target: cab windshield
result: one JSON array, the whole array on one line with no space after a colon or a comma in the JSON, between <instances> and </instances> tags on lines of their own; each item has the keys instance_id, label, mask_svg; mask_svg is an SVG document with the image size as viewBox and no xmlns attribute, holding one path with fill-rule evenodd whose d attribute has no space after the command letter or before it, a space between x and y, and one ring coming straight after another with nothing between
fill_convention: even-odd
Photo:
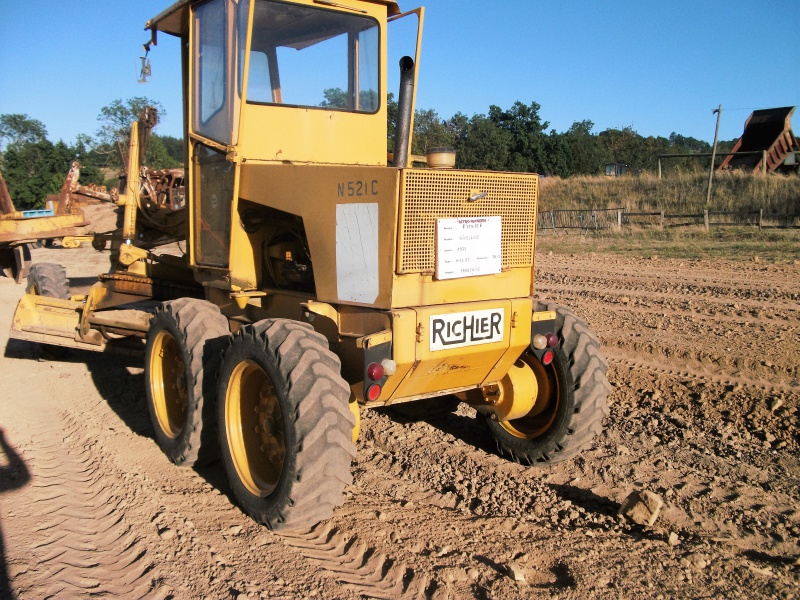
<instances>
[{"instance_id":1,"label":"cab windshield","mask_svg":"<svg viewBox=\"0 0 800 600\"><path fill-rule=\"evenodd\" d=\"M255 0L253 28L246 99L248 103L314 107L372 113L377 112L379 105L379 29L377 21L369 17L324 9L264 0Z\"/></svg>"}]
</instances>

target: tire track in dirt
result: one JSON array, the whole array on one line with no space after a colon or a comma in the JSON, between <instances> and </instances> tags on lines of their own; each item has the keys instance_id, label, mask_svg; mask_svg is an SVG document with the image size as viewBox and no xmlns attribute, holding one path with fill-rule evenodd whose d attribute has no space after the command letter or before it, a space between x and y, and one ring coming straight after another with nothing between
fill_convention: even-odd
<instances>
[{"instance_id":1,"label":"tire track in dirt","mask_svg":"<svg viewBox=\"0 0 800 600\"><path fill-rule=\"evenodd\" d=\"M541 273L539 293L557 298L562 303L578 307L578 312L586 316L605 345L608 355L623 360L631 358L639 365L655 364L667 368L665 373L689 372L694 376L706 375L719 382L729 380L762 389L786 392L800 383L800 366L791 352L769 352L766 347L796 346L800 341L800 307L796 285L792 285L796 270L793 266L758 268L724 263L718 271L699 273L673 261L656 261L650 269L639 269L632 272L610 268L599 273L557 262L566 270Z\"/></svg>"},{"instance_id":2,"label":"tire track in dirt","mask_svg":"<svg viewBox=\"0 0 800 600\"><path fill-rule=\"evenodd\" d=\"M441 551L431 556L420 554L421 549L442 542L436 537L427 536L425 522L458 515L475 517L452 491L439 492L435 480L416 477L405 472L405 467L392 458L393 451L411 450L426 434L419 429L430 427L425 423L415 424L415 433L397 443L398 429L404 428L403 423L394 423L386 414L378 417L381 433L374 435L372 427L360 443L359 456L354 467L355 481L349 492L351 499L337 510L333 520L319 524L308 531L282 532L280 536L284 543L322 569L329 576L363 597L387 599L422 599L454 597L452 587L466 584L466 570L444 568L439 562ZM384 519L396 519L393 504L404 507L401 523L409 516L419 528L407 545L399 537L399 524L394 524ZM376 529L364 528L362 524L376 518L383 528ZM444 447L449 441L440 439L433 446ZM475 451L476 455L484 456L481 451ZM368 414L370 422L376 418ZM388 539L383 539L388 529ZM452 573L462 573L460 578Z\"/></svg>"},{"instance_id":3,"label":"tire track in dirt","mask_svg":"<svg viewBox=\"0 0 800 600\"><path fill-rule=\"evenodd\" d=\"M750 280L737 281L734 277L718 281L693 281L689 278L661 276L657 278L643 276L637 277L612 278L595 274L543 273L536 283L537 288L543 286L574 285L574 281L581 281L583 286L590 290L606 290L637 289L642 288L655 295L676 295L684 297L737 298L753 300L763 302L787 302L799 300L797 293L776 288L773 284L755 284Z\"/></svg>"},{"instance_id":4,"label":"tire track in dirt","mask_svg":"<svg viewBox=\"0 0 800 600\"><path fill-rule=\"evenodd\" d=\"M788 314L771 313L768 319L761 318L751 315L735 314L742 309L733 309L726 314L718 310L712 313L704 307L689 309L676 308L669 303L651 305L638 302L634 305L621 301L615 304L610 304L604 299L599 300L605 303L602 308L615 318L628 318L635 316L641 318L654 314L664 317L688 320L694 320L710 327L718 326L724 323L730 327L737 327L760 326L773 328L780 327L787 332L800 332L800 309L798 309L798 318Z\"/></svg>"},{"instance_id":5,"label":"tire track in dirt","mask_svg":"<svg viewBox=\"0 0 800 600\"><path fill-rule=\"evenodd\" d=\"M683 348L646 340L605 339L605 348L607 356L622 361L631 360L632 366L648 368L653 364L654 372L692 376L696 378L708 377L714 381L725 382L738 382L762 389L771 389L787 391L797 388L797 382L794 378L796 369L794 365L776 365L757 352L747 356L733 356L696 347ZM736 366L733 373L730 367L729 362ZM671 368L663 368L667 364Z\"/></svg>"},{"instance_id":6,"label":"tire track in dirt","mask_svg":"<svg viewBox=\"0 0 800 600\"><path fill-rule=\"evenodd\" d=\"M689 368L684 364L682 369L673 369L664 367L664 363L654 360L650 361L641 358L633 359L609 354L608 363L617 366L625 366L633 370L643 370L659 376L672 376L704 382L712 382L724 385L734 385L750 387L769 393L791 393L797 391L797 387L793 385L776 383L765 380L731 376L731 375L711 373L697 369Z\"/></svg>"},{"instance_id":7,"label":"tire track in dirt","mask_svg":"<svg viewBox=\"0 0 800 600\"><path fill-rule=\"evenodd\" d=\"M734 315L738 313L742 320L750 320L754 314L749 317L740 314L747 310L760 313L764 308L764 300L732 296L726 293L719 294L715 293L711 294L701 293L676 295L668 291L655 291L651 289L613 284L602 286L592 286L584 284L576 284L573 278L569 284L542 284L537 281L536 294L546 296L555 295L599 302L609 306L624 305L623 310L627 310L630 302L649 303L661 308L677 306L679 311L704 317L701 311L705 309L711 317L716 317L718 313ZM785 321L790 324L796 323L800 310L796 299L771 299L769 317L771 321Z\"/></svg>"},{"instance_id":8,"label":"tire track in dirt","mask_svg":"<svg viewBox=\"0 0 800 600\"><path fill-rule=\"evenodd\" d=\"M131 521L140 533L155 530L156 536L149 545L150 553L157 561L174 556L187 560L208 579L208 585L198 586L186 578L186 573L173 573L164 583L175 598L204 597L226 597L233 590L258 589L239 571L256 568L262 558L242 534L243 525L252 531L261 532L257 545L271 549L282 546L285 541L283 537L264 529L241 513L223 493L208 483L207 477L213 476L219 465L204 468L201 472L169 464L151 439L139 439L135 446L140 453L143 445L153 451L141 456L136 475L127 476L126 487L136 499ZM366 548L364 565L354 561L351 573L333 568L335 560L319 561L319 550L310 553L305 547L311 542L303 541L295 544L286 544L296 553L292 565L306 564L309 574L328 563L329 597L347 598L363 594L379 598L400 597L401 592L410 590L408 578L398 589L389 585L384 572L384 564L375 560L380 554L374 545ZM94 397L75 399L71 408L74 418L87 433L96 436L98 445L110 442L104 432L118 429L120 417L130 426L135 426L143 417L130 401L136 396L143 403L143 390L138 389L141 368L135 367L132 371L127 368L134 392L125 384L118 392L105 399ZM114 477L113 472L126 467L126 460L115 453L105 466L107 478ZM304 593L295 582L291 588L286 588L289 597L302 597ZM166 468L169 473L160 473L170 484L164 485L158 471ZM114 377L101 370L99 377ZM192 497L194 501L179 501L184 496ZM228 586L224 582L238 582Z\"/></svg>"},{"instance_id":9,"label":"tire track in dirt","mask_svg":"<svg viewBox=\"0 0 800 600\"><path fill-rule=\"evenodd\" d=\"M558 283L565 284L580 280L590 287L602 283L602 289L639 288L662 290L682 295L708 290L719 295L730 296L730 290L762 301L785 297L796 300L800 298L794 283L798 270L796 265L781 265L759 266L738 262L714 261L713 267L702 267L692 261L670 260L657 261L623 260L606 257L603 268L598 271L596 259L583 257L568 259L551 256L537 256L536 284Z\"/></svg>"},{"instance_id":10,"label":"tire track in dirt","mask_svg":"<svg viewBox=\"0 0 800 600\"><path fill-rule=\"evenodd\" d=\"M373 546L366 545L360 542L358 536L339 529L330 523L323 522L308 531L298 532L283 532L281 536L286 544L292 547L340 582L346 584L358 593L368 597L388 600L401 599L419 599L430 598L437 585L426 577L417 575L411 567L404 562L393 559Z\"/></svg>"},{"instance_id":11,"label":"tire track in dirt","mask_svg":"<svg viewBox=\"0 0 800 600\"><path fill-rule=\"evenodd\" d=\"M24 598L29 591L38 598L87 598L101 596L154 599L166 597L163 591L153 588L157 575L144 547L124 519L125 501L103 487L104 475L94 456L94 443L80 437L80 425L64 413L57 419L47 419L39 423L25 447L24 456L33 475L28 502L18 516L32 518L42 515L36 527L25 539L16 538L9 541L26 547L31 557L25 566L12 576L12 583Z\"/></svg>"}]
</instances>

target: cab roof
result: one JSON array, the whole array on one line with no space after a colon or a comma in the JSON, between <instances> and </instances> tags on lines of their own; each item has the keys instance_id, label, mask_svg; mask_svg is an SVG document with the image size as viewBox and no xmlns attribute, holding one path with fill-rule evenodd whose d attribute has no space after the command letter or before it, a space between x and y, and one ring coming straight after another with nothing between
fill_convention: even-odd
<instances>
[{"instance_id":1,"label":"cab roof","mask_svg":"<svg viewBox=\"0 0 800 600\"><path fill-rule=\"evenodd\" d=\"M189 6L200 2L200 0L179 0L171 6L148 21L145 26L145 30L159 31L180 37L188 31ZM385 5L387 9L388 16L394 16L401 13L398 4L393 0L349 0L352 2ZM344 7L344 5L327 0L317 2L322 6Z\"/></svg>"}]
</instances>

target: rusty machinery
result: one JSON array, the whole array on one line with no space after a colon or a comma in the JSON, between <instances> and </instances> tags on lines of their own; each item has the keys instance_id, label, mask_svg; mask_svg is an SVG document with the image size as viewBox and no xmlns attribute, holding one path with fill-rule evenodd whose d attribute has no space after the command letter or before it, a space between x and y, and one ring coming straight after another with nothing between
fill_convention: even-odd
<instances>
[{"instance_id":1,"label":"rusty machinery","mask_svg":"<svg viewBox=\"0 0 800 600\"><path fill-rule=\"evenodd\" d=\"M39 210L16 210L4 180L0 173L0 267L5 275L19 282L27 277L31 262L30 245L44 239L51 239L82 234L86 223L83 213L79 208L59 205L54 208Z\"/></svg>"}]
</instances>

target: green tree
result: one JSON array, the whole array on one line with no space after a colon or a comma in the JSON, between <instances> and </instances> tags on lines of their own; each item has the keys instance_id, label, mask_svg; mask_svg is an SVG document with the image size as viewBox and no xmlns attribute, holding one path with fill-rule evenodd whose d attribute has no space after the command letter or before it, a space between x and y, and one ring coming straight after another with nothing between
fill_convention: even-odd
<instances>
[{"instance_id":1,"label":"green tree","mask_svg":"<svg viewBox=\"0 0 800 600\"><path fill-rule=\"evenodd\" d=\"M444 122L434 110L430 109L416 110L414 120L414 132L412 140L412 154L424 155L429 148L442 147L452 147L455 141L455 137L451 131L449 131Z\"/></svg>"},{"instance_id":2,"label":"green tree","mask_svg":"<svg viewBox=\"0 0 800 600\"><path fill-rule=\"evenodd\" d=\"M733 148L739 140L739 138L734 139L725 141L719 140L717 144L717 152L720 153L731 152Z\"/></svg>"},{"instance_id":3,"label":"green tree","mask_svg":"<svg viewBox=\"0 0 800 600\"><path fill-rule=\"evenodd\" d=\"M447 122L448 127L455 135L456 163L458 168L501 171L509 170L509 162L514 141L511 133L499 127L489 118L484 115L475 115L468 120L460 112Z\"/></svg>"},{"instance_id":4,"label":"green tree","mask_svg":"<svg viewBox=\"0 0 800 600\"><path fill-rule=\"evenodd\" d=\"M120 166L116 145L118 141L125 151L129 142L131 125L139 116L146 107L154 107L158 110L156 126L166 114L160 103L146 97L134 97L124 101L117 99L102 108L98 119L102 124L97 133L99 144L95 147L95 151L98 156L104 158L103 163L111 167ZM173 159L156 134L150 134L144 160L145 167L154 168L171 168L183 165L183 159Z\"/></svg>"},{"instance_id":5,"label":"green tree","mask_svg":"<svg viewBox=\"0 0 800 600\"><path fill-rule=\"evenodd\" d=\"M641 168L642 142L642 137L629 126L619 129L607 129L599 134L599 138L610 159L610 162L623 163L628 165L632 169L636 169Z\"/></svg>"},{"instance_id":6,"label":"green tree","mask_svg":"<svg viewBox=\"0 0 800 600\"><path fill-rule=\"evenodd\" d=\"M584 174L591 175L602 173L605 164L611 161L610 157L601 143L597 135L591 134L594 124L591 120L575 121L566 133L562 135L568 147L567 175L574 175Z\"/></svg>"},{"instance_id":7,"label":"green tree","mask_svg":"<svg viewBox=\"0 0 800 600\"><path fill-rule=\"evenodd\" d=\"M544 170L547 163L545 144L546 136L544 132L549 126L549 122L543 122L539 115L540 105L536 102L526 105L518 101L509 110L503 110L493 104L489 109L489 120L502 130L507 131L511 136L511 145L508 163L508 170L523 172L538 172Z\"/></svg>"},{"instance_id":8,"label":"green tree","mask_svg":"<svg viewBox=\"0 0 800 600\"><path fill-rule=\"evenodd\" d=\"M396 124L398 112L398 103L394 96L394 94L390 92L387 96L387 151L393 153L396 134Z\"/></svg>"},{"instance_id":9,"label":"green tree","mask_svg":"<svg viewBox=\"0 0 800 600\"><path fill-rule=\"evenodd\" d=\"M103 107L97 120L101 122L101 126L97 131L98 140L102 144L113 146L118 141L126 144L130 136L131 124L138 119L141 112L148 106L155 107L158 111L158 122L167 115L161 104L146 97L133 97L123 102L120 98Z\"/></svg>"},{"instance_id":10,"label":"green tree","mask_svg":"<svg viewBox=\"0 0 800 600\"><path fill-rule=\"evenodd\" d=\"M80 183L84 185L93 184L103 185L104 178L100 169L98 163L94 150L94 142L90 136L83 134L79 134L76 138L76 142L70 149L75 159L81 164Z\"/></svg>"},{"instance_id":11,"label":"green tree","mask_svg":"<svg viewBox=\"0 0 800 600\"><path fill-rule=\"evenodd\" d=\"M544 153L544 160L540 172L544 174L565 177L570 174L569 166L570 158L570 146L564 135L551 130L550 134L545 137L543 145Z\"/></svg>"},{"instance_id":12,"label":"green tree","mask_svg":"<svg viewBox=\"0 0 800 600\"><path fill-rule=\"evenodd\" d=\"M681 150L685 152L696 152L703 153L712 151L709 143L692 137L686 137L675 132L672 132L669 137L669 143L673 150L677 153Z\"/></svg>"},{"instance_id":13,"label":"green tree","mask_svg":"<svg viewBox=\"0 0 800 600\"><path fill-rule=\"evenodd\" d=\"M144 166L153 169L178 168L184 166L182 158L179 161L172 157L160 136L154 135L150 135L145 153Z\"/></svg>"},{"instance_id":14,"label":"green tree","mask_svg":"<svg viewBox=\"0 0 800 600\"><path fill-rule=\"evenodd\" d=\"M47 195L59 193L71 163L75 156L74 149L69 147L61 140L55 144L46 139L41 141L9 146L4 155L4 176L11 196L18 210L44 208Z\"/></svg>"},{"instance_id":15,"label":"green tree","mask_svg":"<svg viewBox=\"0 0 800 600\"><path fill-rule=\"evenodd\" d=\"M690 137L684 136L672 131L668 139L668 147L666 151L662 151L661 154L682 154L709 153L711 150L711 145L707 142ZM666 170L676 170L697 173L706 171L710 158L706 157L692 158L687 157L683 158L671 158L666 161L662 161L662 168Z\"/></svg>"},{"instance_id":16,"label":"green tree","mask_svg":"<svg viewBox=\"0 0 800 600\"><path fill-rule=\"evenodd\" d=\"M4 114L0 116L0 147L7 142L8 147L19 146L23 144L40 142L46 140L47 136L47 132L44 124L40 121L29 117L25 114Z\"/></svg>"},{"instance_id":17,"label":"green tree","mask_svg":"<svg viewBox=\"0 0 800 600\"><path fill-rule=\"evenodd\" d=\"M341 109L351 109L349 95L346 91L340 88L330 88L323 91L324 99L320 104L321 107L325 107ZM370 112L378 108L377 93L373 90L362 90L359 94L359 101L361 110Z\"/></svg>"},{"instance_id":18,"label":"green tree","mask_svg":"<svg viewBox=\"0 0 800 600\"><path fill-rule=\"evenodd\" d=\"M178 138L171 136L165 136L159 135L158 137L170 158L174 161L176 165L183 165L185 161L184 158L184 141L182 138Z\"/></svg>"}]
</instances>

